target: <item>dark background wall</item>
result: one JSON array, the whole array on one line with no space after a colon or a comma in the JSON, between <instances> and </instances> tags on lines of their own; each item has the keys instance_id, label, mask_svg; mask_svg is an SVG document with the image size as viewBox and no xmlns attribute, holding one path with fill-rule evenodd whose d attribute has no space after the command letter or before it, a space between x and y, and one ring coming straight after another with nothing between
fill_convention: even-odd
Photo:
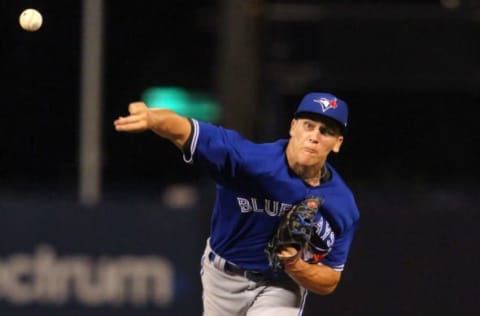
<instances>
[{"instance_id":1,"label":"dark background wall","mask_svg":"<svg viewBox=\"0 0 480 316\"><path fill-rule=\"evenodd\" d=\"M307 315L316 315L321 311L333 315L479 315L475 300L479 279L477 246L479 153L476 111L479 99L478 86L480 60L478 6L476 1L444 1L336 1L335 6L325 1L247 1L233 13L247 16L255 31L232 33L240 39L248 34L255 54L255 116L241 117L242 110L221 102L225 117L219 124L234 125L226 113L233 111L252 128L241 131L261 142L285 136L290 118L302 95L309 90L330 91L350 104L350 126L342 152L330 159L355 191L363 217L341 285L333 295L325 297L310 296ZM127 2L105 1L104 65L102 107L102 202L93 208L79 206L77 193L79 150L81 1L38 1L2 1L0 8L2 35L2 122L0 126L0 207L1 227L0 260L5 264L14 253L34 254L39 244L50 244L61 256L86 255L95 260L103 256L159 255L186 271L186 291L175 299L192 302L188 313L177 302L168 308L154 305L87 307L75 301L61 306L44 302L12 303L1 290L0 314L136 315L196 313L200 307L200 290L196 273L203 240L208 234L209 207L214 199L209 185L195 183L205 175L194 166L184 165L177 149L150 133L127 135L113 132L112 120L125 113L129 102L139 99L146 87L164 85L206 91L222 100L221 71L224 39L223 1ZM27 33L18 26L18 16L25 7L36 7L44 16L44 25L39 32ZM170 212L169 191L194 195L185 212L183 207ZM169 230L171 221L185 220L186 229L181 233ZM176 249L187 247L192 255L187 259L170 248L172 238ZM241 69L231 67L231 75L241 74Z\"/></svg>"}]
</instances>

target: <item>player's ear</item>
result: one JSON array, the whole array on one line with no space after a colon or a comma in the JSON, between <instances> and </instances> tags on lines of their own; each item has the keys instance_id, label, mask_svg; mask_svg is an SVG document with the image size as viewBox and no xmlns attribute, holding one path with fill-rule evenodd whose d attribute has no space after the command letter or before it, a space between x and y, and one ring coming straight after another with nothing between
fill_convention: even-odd
<instances>
[{"instance_id":1,"label":"player's ear","mask_svg":"<svg viewBox=\"0 0 480 316\"><path fill-rule=\"evenodd\" d=\"M295 125L297 121L296 119L292 119L291 122L289 134L292 138L293 135L293 130Z\"/></svg>"},{"instance_id":2,"label":"player's ear","mask_svg":"<svg viewBox=\"0 0 480 316\"><path fill-rule=\"evenodd\" d=\"M338 136L337 140L332 149L333 152L338 153L340 150L341 146L343 143L344 137L342 136Z\"/></svg>"}]
</instances>

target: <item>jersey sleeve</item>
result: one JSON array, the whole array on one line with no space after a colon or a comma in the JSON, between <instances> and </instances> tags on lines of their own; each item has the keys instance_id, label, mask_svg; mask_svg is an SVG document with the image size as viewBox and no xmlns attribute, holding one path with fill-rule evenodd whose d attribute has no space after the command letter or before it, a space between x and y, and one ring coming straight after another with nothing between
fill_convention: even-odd
<instances>
[{"instance_id":1,"label":"jersey sleeve","mask_svg":"<svg viewBox=\"0 0 480 316\"><path fill-rule=\"evenodd\" d=\"M319 263L329 266L335 270L339 271L343 271L344 267L346 263L351 244L356 230L357 225L356 223L353 225L339 236L336 236L335 240L329 252Z\"/></svg>"},{"instance_id":2,"label":"jersey sleeve","mask_svg":"<svg viewBox=\"0 0 480 316\"><path fill-rule=\"evenodd\" d=\"M353 239L357 224L357 222L353 222L349 227L342 231L334 230L330 224L321 214L317 214L317 220L314 233L313 233L306 249L303 254L303 259L309 263L314 264L324 264L338 271L342 271L346 263L351 243Z\"/></svg>"},{"instance_id":3,"label":"jersey sleeve","mask_svg":"<svg viewBox=\"0 0 480 316\"><path fill-rule=\"evenodd\" d=\"M236 132L211 124L191 119L192 129L188 148L184 148L183 158L186 163L198 163L202 164L214 179L218 182L226 182L238 176L242 173L242 168L244 161L241 153L243 148L248 146L249 142Z\"/></svg>"}]
</instances>

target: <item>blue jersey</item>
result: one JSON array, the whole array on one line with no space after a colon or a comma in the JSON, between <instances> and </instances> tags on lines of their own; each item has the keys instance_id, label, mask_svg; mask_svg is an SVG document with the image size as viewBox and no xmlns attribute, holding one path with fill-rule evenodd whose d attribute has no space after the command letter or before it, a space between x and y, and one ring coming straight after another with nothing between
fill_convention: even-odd
<instances>
[{"instance_id":1,"label":"blue jersey","mask_svg":"<svg viewBox=\"0 0 480 316\"><path fill-rule=\"evenodd\" d=\"M192 120L192 130L190 147L184 152L184 160L190 163L201 164L208 172L216 183L217 192L211 220L210 245L217 254L247 270L265 271L270 268L264 249L278 225L282 215L295 204L310 196L318 196L324 201L317 215L317 226L308 248L303 254L303 259L309 262L316 262L327 265L339 271L343 270L359 217L358 209L351 191L331 165L326 163L331 175L329 180L313 187L307 184L292 172L288 165L285 152L288 140L284 139L269 143L260 144L249 141L236 132L208 123Z\"/></svg>"}]
</instances>

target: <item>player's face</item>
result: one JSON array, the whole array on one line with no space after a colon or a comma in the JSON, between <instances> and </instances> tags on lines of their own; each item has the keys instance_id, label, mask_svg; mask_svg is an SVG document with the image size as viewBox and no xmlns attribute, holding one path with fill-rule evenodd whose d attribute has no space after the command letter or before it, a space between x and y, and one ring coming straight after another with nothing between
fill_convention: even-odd
<instances>
[{"instance_id":1,"label":"player's face","mask_svg":"<svg viewBox=\"0 0 480 316\"><path fill-rule=\"evenodd\" d=\"M293 119L291 124L290 135L291 136L289 145L292 149L290 152L293 160L297 163L306 166L323 165L328 155L331 151L338 152L343 141L343 136L341 135L339 127L328 122L319 121L306 118L301 118L297 119Z\"/></svg>"}]
</instances>

